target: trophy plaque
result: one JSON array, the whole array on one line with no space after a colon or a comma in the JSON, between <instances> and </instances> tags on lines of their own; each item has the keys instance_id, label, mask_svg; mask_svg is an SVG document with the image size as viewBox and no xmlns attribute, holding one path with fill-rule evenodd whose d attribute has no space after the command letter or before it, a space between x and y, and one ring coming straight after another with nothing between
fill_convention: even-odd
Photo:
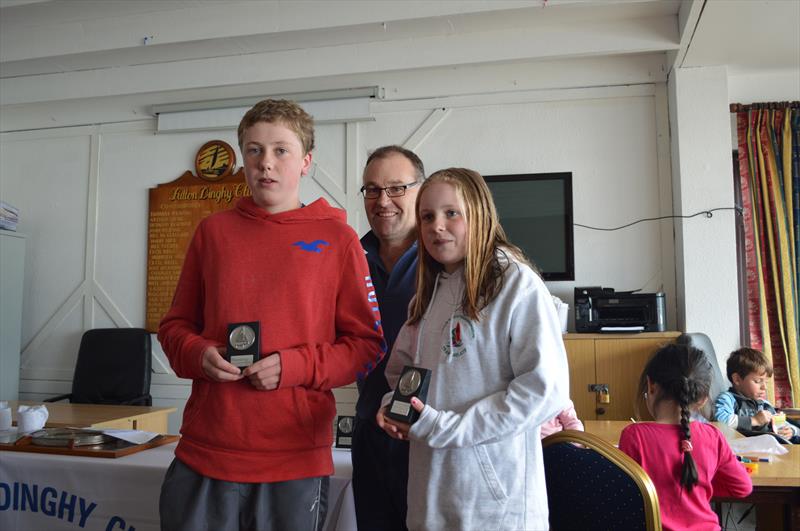
<instances>
[{"instance_id":1,"label":"trophy plaque","mask_svg":"<svg viewBox=\"0 0 800 531\"><path fill-rule=\"evenodd\" d=\"M393 395L387 411L386 416L391 419L409 424L413 424L419 416L418 412L412 408L410 403L412 398L417 397L424 403L426 400L429 384L431 371L420 367L410 366L405 366Z\"/></svg>"},{"instance_id":2,"label":"trophy plaque","mask_svg":"<svg viewBox=\"0 0 800 531\"><path fill-rule=\"evenodd\" d=\"M352 444L352 437L353 435L355 418L352 416L337 416L336 431L335 448L351 448Z\"/></svg>"},{"instance_id":3,"label":"trophy plaque","mask_svg":"<svg viewBox=\"0 0 800 531\"><path fill-rule=\"evenodd\" d=\"M259 360L260 354L260 322L244 322L242 323L234 323L228 325L228 337L225 357L231 364L240 368L244 368Z\"/></svg>"}]
</instances>

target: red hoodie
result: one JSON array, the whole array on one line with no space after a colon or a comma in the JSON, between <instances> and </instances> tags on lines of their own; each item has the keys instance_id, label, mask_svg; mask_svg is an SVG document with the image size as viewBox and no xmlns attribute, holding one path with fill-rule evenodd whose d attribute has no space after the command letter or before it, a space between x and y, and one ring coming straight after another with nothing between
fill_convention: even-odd
<instances>
[{"instance_id":1,"label":"red hoodie","mask_svg":"<svg viewBox=\"0 0 800 531\"><path fill-rule=\"evenodd\" d=\"M240 482L274 482L332 474L331 449L335 401L331 390L365 376L386 353L378 309L363 250L355 233L345 222L345 212L333 208L322 198L302 208L276 214L265 213L249 197L241 199L234 209L214 214L200 222L188 249L171 308L160 324L158 338L178 377L193 379L191 396L186 404L176 456L193 470L211 478ZM218 383L208 379L201 367L201 354L208 345L225 346L228 323L261 321L261 356L280 351L282 373L278 390L258 391L245 379L235 382Z\"/></svg>"}]
</instances>

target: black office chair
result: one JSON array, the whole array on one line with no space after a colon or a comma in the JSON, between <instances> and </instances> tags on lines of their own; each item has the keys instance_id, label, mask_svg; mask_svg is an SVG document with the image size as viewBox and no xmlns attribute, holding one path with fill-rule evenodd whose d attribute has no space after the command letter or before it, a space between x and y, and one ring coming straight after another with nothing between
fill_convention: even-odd
<instances>
[{"instance_id":1,"label":"black office chair","mask_svg":"<svg viewBox=\"0 0 800 531\"><path fill-rule=\"evenodd\" d=\"M82 336L72 384L72 392L44 400L44 402L53 402L68 399L71 403L133 405L152 405L152 398L150 394L151 374L151 336L146 330L138 328L89 329Z\"/></svg>"},{"instance_id":2,"label":"black office chair","mask_svg":"<svg viewBox=\"0 0 800 531\"><path fill-rule=\"evenodd\" d=\"M542 440L550 525L551 531L575 530L585 531L606 530L632 530L655 531L661 529L660 511L657 494L651 479L634 460L601 438L592 434L573 430L565 430L553 434Z\"/></svg>"},{"instance_id":3,"label":"black office chair","mask_svg":"<svg viewBox=\"0 0 800 531\"><path fill-rule=\"evenodd\" d=\"M701 412L706 419L710 421L714 421L713 410L713 405L716 398L721 393L728 390L730 386L726 376L721 370L719 366L713 345L709 337L703 333L683 333L676 339L676 343L691 346L697 348L702 351L712 367L712 380L709 392L709 399Z\"/></svg>"}]
</instances>

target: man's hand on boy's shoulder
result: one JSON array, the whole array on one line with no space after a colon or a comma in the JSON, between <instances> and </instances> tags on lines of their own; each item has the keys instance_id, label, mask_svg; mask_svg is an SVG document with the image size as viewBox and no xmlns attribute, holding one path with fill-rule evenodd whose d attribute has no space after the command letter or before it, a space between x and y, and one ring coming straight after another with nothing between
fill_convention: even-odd
<instances>
[{"instance_id":1,"label":"man's hand on boy's shoulder","mask_svg":"<svg viewBox=\"0 0 800 531\"><path fill-rule=\"evenodd\" d=\"M221 382L238 381L243 377L239 368L230 363L223 358L224 349L212 345L207 347L203 352L202 357L202 368L206 375L213 381Z\"/></svg>"},{"instance_id":2,"label":"man's hand on boy's shoulder","mask_svg":"<svg viewBox=\"0 0 800 531\"><path fill-rule=\"evenodd\" d=\"M276 390L280 382L281 368L281 360L279 352L274 352L254 363L245 369L241 375L248 378L250 382L256 389L263 390Z\"/></svg>"}]
</instances>

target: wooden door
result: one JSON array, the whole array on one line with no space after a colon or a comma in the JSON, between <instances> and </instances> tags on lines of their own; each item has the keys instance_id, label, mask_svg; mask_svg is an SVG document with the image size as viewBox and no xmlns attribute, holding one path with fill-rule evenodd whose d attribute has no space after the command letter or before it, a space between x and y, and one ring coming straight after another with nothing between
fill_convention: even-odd
<instances>
[{"instance_id":1,"label":"wooden door","mask_svg":"<svg viewBox=\"0 0 800 531\"><path fill-rule=\"evenodd\" d=\"M596 405L595 393L589 391L587 386L595 382L595 355L593 339L565 339L565 344L569 366L570 390L570 397L574 403L579 418L583 420L596 420L596 415L595 411Z\"/></svg>"}]
</instances>

